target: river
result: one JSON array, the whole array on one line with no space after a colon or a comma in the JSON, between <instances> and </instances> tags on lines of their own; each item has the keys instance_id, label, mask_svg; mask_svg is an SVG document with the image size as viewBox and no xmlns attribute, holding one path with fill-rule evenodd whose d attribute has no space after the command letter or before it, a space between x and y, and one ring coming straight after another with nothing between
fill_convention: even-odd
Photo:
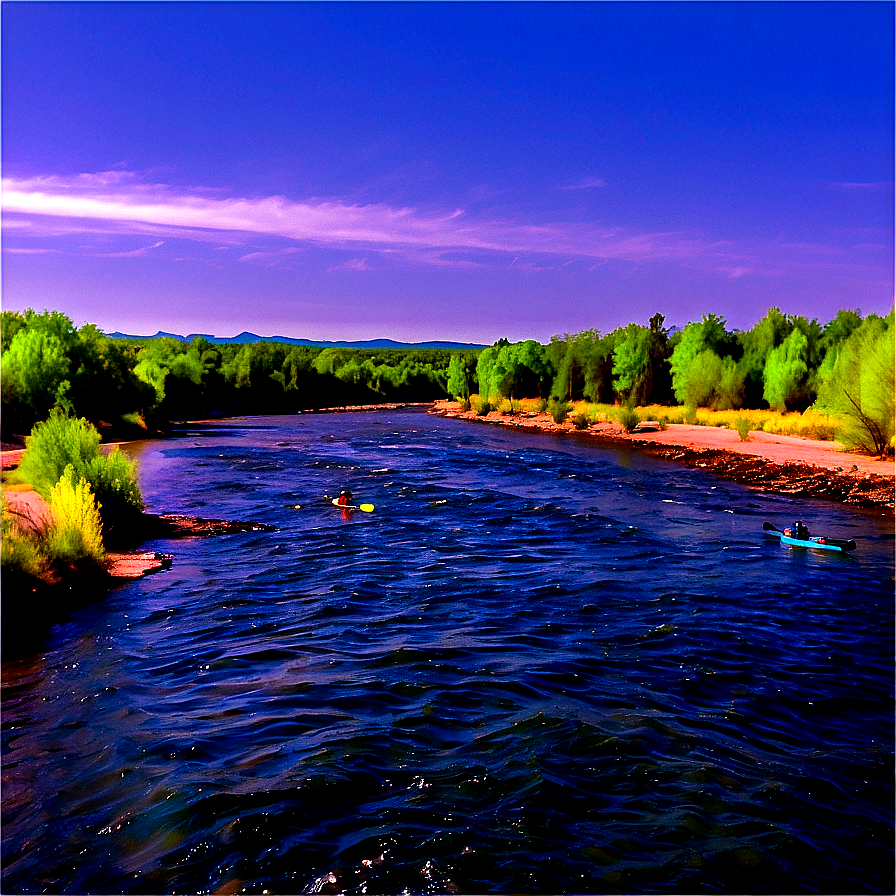
<instances>
[{"instance_id":1,"label":"river","mask_svg":"<svg viewBox=\"0 0 896 896\"><path fill-rule=\"evenodd\" d=\"M100 595L53 627L41 651L2 664L2 893L399 893L894 892L893 516L766 494L630 451L401 411L264 418L184 427L178 438L134 446L148 510L271 523L277 531L150 543L175 557L171 569ZM851 557L787 549L761 531L765 519L782 528L799 516L814 531L859 542ZM343 514L320 498L346 487L376 510Z\"/></svg>"}]
</instances>

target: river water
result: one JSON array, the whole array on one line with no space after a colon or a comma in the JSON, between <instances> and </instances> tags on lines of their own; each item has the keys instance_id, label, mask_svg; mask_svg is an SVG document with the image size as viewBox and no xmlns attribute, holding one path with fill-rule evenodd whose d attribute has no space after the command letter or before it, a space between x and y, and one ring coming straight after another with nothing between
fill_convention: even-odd
<instances>
[{"instance_id":1,"label":"river water","mask_svg":"<svg viewBox=\"0 0 896 896\"><path fill-rule=\"evenodd\" d=\"M104 594L55 626L41 652L3 663L2 893L430 893L893 892L893 516L756 493L703 472L569 438L532 435L407 411L259 418L184 429L180 438L135 447L148 510L272 523L278 531L151 543L176 556L171 569ZM853 557L786 549L761 531L766 519L782 528L798 516L813 530L858 541ZM377 509L345 515L320 499L344 487Z\"/></svg>"}]
</instances>

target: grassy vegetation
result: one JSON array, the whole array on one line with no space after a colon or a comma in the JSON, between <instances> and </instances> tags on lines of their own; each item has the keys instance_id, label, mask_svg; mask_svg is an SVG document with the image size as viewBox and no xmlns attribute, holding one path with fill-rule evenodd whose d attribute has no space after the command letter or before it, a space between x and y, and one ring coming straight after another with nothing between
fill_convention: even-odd
<instances>
[{"instance_id":1,"label":"grassy vegetation","mask_svg":"<svg viewBox=\"0 0 896 896\"><path fill-rule=\"evenodd\" d=\"M0 556L4 580L9 581L8 576L18 581L39 581L47 578L50 568L49 560L41 537L35 534L30 524L31 520L26 520L11 511L5 498L0 503L0 539L2 539L2 552Z\"/></svg>"},{"instance_id":2,"label":"grassy vegetation","mask_svg":"<svg viewBox=\"0 0 896 896\"><path fill-rule=\"evenodd\" d=\"M562 424L566 421L570 411L570 406L568 402L556 400L552 400L549 405L548 411L555 423Z\"/></svg>"},{"instance_id":3,"label":"grassy vegetation","mask_svg":"<svg viewBox=\"0 0 896 896\"><path fill-rule=\"evenodd\" d=\"M636 408L633 405L629 404L618 409L617 416L618 421L625 431L629 433L634 432L641 420L641 418Z\"/></svg>"},{"instance_id":4,"label":"grassy vegetation","mask_svg":"<svg viewBox=\"0 0 896 896\"><path fill-rule=\"evenodd\" d=\"M655 421L662 429L665 425L688 423L695 425L730 428L739 431L746 426L748 431L764 431L768 433L821 440L837 440L842 425L836 418L811 409L801 412L781 412L773 410L718 410L651 404L630 409L640 421ZM514 402L516 412L522 414L550 414L558 423L570 418L578 428L603 423L622 422L622 413L629 410L624 406L583 401L546 403L544 399L521 399ZM473 396L474 407L478 397Z\"/></svg>"}]
</instances>

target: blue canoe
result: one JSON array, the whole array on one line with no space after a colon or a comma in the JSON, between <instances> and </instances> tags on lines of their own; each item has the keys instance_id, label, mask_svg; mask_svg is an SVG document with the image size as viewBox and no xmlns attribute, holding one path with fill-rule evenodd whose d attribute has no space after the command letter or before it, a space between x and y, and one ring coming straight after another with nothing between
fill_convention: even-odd
<instances>
[{"instance_id":1,"label":"blue canoe","mask_svg":"<svg viewBox=\"0 0 896 896\"><path fill-rule=\"evenodd\" d=\"M793 538L778 530L769 523L764 523L763 529L769 534L780 538L781 544L802 548L847 553L855 550L857 546L855 541L847 540L830 539L823 537L811 537L807 539L799 539Z\"/></svg>"}]
</instances>

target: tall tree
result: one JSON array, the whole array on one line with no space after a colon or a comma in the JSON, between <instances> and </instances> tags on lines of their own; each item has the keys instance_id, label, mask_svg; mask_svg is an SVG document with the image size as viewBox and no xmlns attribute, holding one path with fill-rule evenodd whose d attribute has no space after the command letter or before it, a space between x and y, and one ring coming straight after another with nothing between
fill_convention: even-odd
<instances>
[{"instance_id":1,"label":"tall tree","mask_svg":"<svg viewBox=\"0 0 896 896\"><path fill-rule=\"evenodd\" d=\"M740 364L740 370L744 379L745 404L749 407L764 407L764 379L766 362L771 351L781 345L793 330L793 323L778 307L770 307L763 319L758 322L748 331L739 335L743 352Z\"/></svg>"},{"instance_id":2,"label":"tall tree","mask_svg":"<svg viewBox=\"0 0 896 896\"><path fill-rule=\"evenodd\" d=\"M871 314L834 352L829 352L820 374L820 387L816 407L827 411L842 420L843 424L839 437L845 445L883 456L892 450L894 435L894 323L893 311L885 319Z\"/></svg>"},{"instance_id":3,"label":"tall tree","mask_svg":"<svg viewBox=\"0 0 896 896\"><path fill-rule=\"evenodd\" d=\"M29 309L24 316L24 325L18 328L0 362L4 409L12 419L5 421L4 430L12 423L29 429L33 423L45 418L54 406L71 407L67 394L71 385L69 378L72 366L71 353L77 337L71 321L59 312L35 313Z\"/></svg>"},{"instance_id":4,"label":"tall tree","mask_svg":"<svg viewBox=\"0 0 896 896\"><path fill-rule=\"evenodd\" d=\"M770 407L780 411L793 410L801 405L808 406L808 377L809 371L808 358L809 346L807 338L800 329L795 328L780 346L772 349L767 356L764 372L764 388L763 395Z\"/></svg>"},{"instance_id":5,"label":"tall tree","mask_svg":"<svg viewBox=\"0 0 896 896\"><path fill-rule=\"evenodd\" d=\"M476 386L476 374L477 354L473 352L453 352L449 362L447 386L448 393L458 399L468 400Z\"/></svg>"}]
</instances>

